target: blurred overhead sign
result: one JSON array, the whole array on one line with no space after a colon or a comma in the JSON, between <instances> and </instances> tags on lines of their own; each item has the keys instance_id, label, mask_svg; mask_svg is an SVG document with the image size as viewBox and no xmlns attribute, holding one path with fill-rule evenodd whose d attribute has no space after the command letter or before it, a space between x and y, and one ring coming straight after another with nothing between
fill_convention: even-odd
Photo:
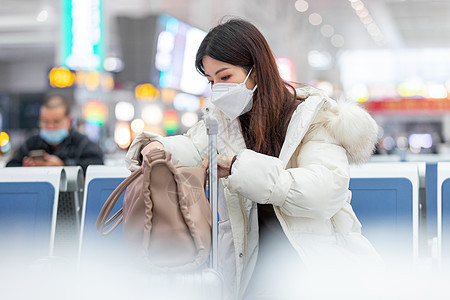
<instances>
[{"instance_id":1,"label":"blurred overhead sign","mask_svg":"<svg viewBox=\"0 0 450 300\"><path fill-rule=\"evenodd\" d=\"M98 91L100 90L105 92L110 91L114 88L114 80L111 74L106 72L102 73L95 71L77 71L73 72L65 67L55 67L50 70L48 77L50 85L53 87L62 88L66 88L74 85L80 88L84 88L91 91Z\"/></svg>"},{"instance_id":2,"label":"blurred overhead sign","mask_svg":"<svg viewBox=\"0 0 450 300\"><path fill-rule=\"evenodd\" d=\"M64 0L61 2L62 12L62 28L61 60L62 65L74 70L101 70L104 54L103 19L102 4L102 0Z\"/></svg>"},{"instance_id":3,"label":"blurred overhead sign","mask_svg":"<svg viewBox=\"0 0 450 300\"><path fill-rule=\"evenodd\" d=\"M158 32L155 62L155 67L159 75L158 82L160 87L173 89L196 95L204 95L209 92L209 87L207 79L199 74L194 65L196 53L203 39L206 35L206 32L182 22L175 18L168 15L161 15L158 19Z\"/></svg>"},{"instance_id":4,"label":"blurred overhead sign","mask_svg":"<svg viewBox=\"0 0 450 300\"><path fill-rule=\"evenodd\" d=\"M402 98L400 99L391 99L377 100L364 102L364 106L370 113L375 114L431 114L429 113L438 114L447 114L450 110L450 99L418 99Z\"/></svg>"}]
</instances>

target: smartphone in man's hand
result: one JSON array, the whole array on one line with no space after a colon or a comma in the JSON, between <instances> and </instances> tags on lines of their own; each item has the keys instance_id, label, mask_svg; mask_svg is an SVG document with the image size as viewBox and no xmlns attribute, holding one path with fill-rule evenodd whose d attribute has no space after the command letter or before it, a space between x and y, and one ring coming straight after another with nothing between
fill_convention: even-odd
<instances>
[{"instance_id":1,"label":"smartphone in man's hand","mask_svg":"<svg viewBox=\"0 0 450 300\"><path fill-rule=\"evenodd\" d=\"M29 152L28 156L33 159L36 160L44 160L44 156L46 152L45 150L39 149L37 150L33 150L29 151Z\"/></svg>"}]
</instances>

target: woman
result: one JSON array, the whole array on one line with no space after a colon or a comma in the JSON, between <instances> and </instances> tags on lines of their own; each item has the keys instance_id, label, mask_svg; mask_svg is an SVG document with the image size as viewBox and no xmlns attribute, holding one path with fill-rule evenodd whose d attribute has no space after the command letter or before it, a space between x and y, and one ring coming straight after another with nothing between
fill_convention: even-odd
<instances>
[{"instance_id":1,"label":"woman","mask_svg":"<svg viewBox=\"0 0 450 300\"><path fill-rule=\"evenodd\" d=\"M362 163L370 157L377 139L377 125L365 111L353 104L339 104L317 90L305 87L296 90L280 78L274 58L265 39L255 26L243 20L233 19L214 27L204 39L198 50L195 63L197 70L210 81L212 90L211 100L206 106L206 113L213 114L219 121L218 147L219 199L219 264L230 298L237 299L282 294L291 284L296 272L306 269L338 269L342 266L360 266L362 262L377 264L379 259L371 245L360 233L361 226L350 205L351 193L348 189L349 181L349 163ZM173 163L184 165L198 165L206 158L208 142L204 121L200 121L183 136L163 137L156 134L142 133L133 142L127 155L127 163L131 169L138 166L138 157L155 147L163 148L172 153Z\"/></svg>"}]
</instances>

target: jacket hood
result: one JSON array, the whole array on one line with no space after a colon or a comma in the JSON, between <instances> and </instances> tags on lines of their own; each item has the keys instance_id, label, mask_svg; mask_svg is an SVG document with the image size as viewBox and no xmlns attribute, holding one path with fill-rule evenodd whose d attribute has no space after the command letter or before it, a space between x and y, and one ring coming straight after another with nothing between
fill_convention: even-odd
<instances>
[{"instance_id":1,"label":"jacket hood","mask_svg":"<svg viewBox=\"0 0 450 300\"><path fill-rule=\"evenodd\" d=\"M324 91L308 86L296 89L297 99L304 100L295 113L293 119L292 130L288 130L289 138L302 139L307 131L315 131L322 127L330 135L334 142L340 144L346 151L350 163L356 164L360 164L368 161L373 153L378 140L378 126L369 113L355 102L346 100L336 101L327 96ZM283 152L283 158L286 162L293 152L293 147L287 147ZM301 116L296 117L297 113Z\"/></svg>"},{"instance_id":2,"label":"jacket hood","mask_svg":"<svg viewBox=\"0 0 450 300\"><path fill-rule=\"evenodd\" d=\"M348 158L350 163L359 164L363 163L369 160L375 149L378 139L378 126L374 120L366 110L362 108L355 102L342 101L338 102L328 99L318 114L314 123L320 123L324 126L334 139L340 143L346 150Z\"/></svg>"}]
</instances>

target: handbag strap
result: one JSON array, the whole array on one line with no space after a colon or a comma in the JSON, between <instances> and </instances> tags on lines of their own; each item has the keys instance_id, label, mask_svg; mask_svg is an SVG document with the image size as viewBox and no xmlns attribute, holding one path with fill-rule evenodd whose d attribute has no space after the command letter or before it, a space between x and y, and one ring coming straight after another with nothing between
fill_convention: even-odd
<instances>
[{"instance_id":1,"label":"handbag strap","mask_svg":"<svg viewBox=\"0 0 450 300\"><path fill-rule=\"evenodd\" d=\"M116 212L111 218L107 219L113 208L120 196L126 189L137 177L143 173L142 167L135 171L128 177L123 181L117 187L110 195L104 204L98 216L95 226L98 231L103 235L108 235L122 222L123 218L123 208ZM105 227L113 223L108 229L104 230Z\"/></svg>"},{"instance_id":2,"label":"handbag strap","mask_svg":"<svg viewBox=\"0 0 450 300\"><path fill-rule=\"evenodd\" d=\"M142 165L143 167L144 180L143 183L143 190L145 205L145 225L144 229L143 240L144 256L149 256L148 250L149 246L152 227L153 209L153 203L151 197L151 191L150 187L151 181L151 173L154 165L159 164L163 164L168 167L170 171L174 174L175 170L174 166L170 164L171 158L171 153L167 152L164 150L157 148L149 151L144 157Z\"/></svg>"},{"instance_id":3,"label":"handbag strap","mask_svg":"<svg viewBox=\"0 0 450 300\"><path fill-rule=\"evenodd\" d=\"M123 220L123 208L120 208L111 218L107 219L120 196L133 181L140 175L144 173L143 166L135 171L127 178L117 186L117 188L113 191L105 202L98 216L95 226L98 231L103 235L107 235L116 229ZM151 169L152 162L159 159L163 159L167 163L171 158L171 154L163 150L155 149L146 154L144 161L149 168L148 175ZM148 180L147 185L150 186L150 177L148 176ZM112 224L109 228L105 230L105 227Z\"/></svg>"}]
</instances>

